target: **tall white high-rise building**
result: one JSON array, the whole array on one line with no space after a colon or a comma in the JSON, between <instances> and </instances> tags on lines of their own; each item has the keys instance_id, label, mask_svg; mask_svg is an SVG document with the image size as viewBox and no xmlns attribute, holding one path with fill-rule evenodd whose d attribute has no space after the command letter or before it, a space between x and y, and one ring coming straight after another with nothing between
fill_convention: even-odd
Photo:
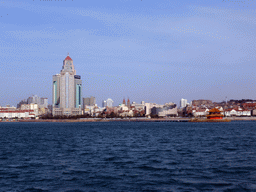
<instances>
[{"instance_id":1,"label":"tall white high-rise building","mask_svg":"<svg viewBox=\"0 0 256 192\"><path fill-rule=\"evenodd\" d=\"M187 99L183 99L183 97L180 102L180 107L182 108L186 107L187 103L188 105Z\"/></svg>"},{"instance_id":2,"label":"tall white high-rise building","mask_svg":"<svg viewBox=\"0 0 256 192\"><path fill-rule=\"evenodd\" d=\"M113 107L113 105L114 101L111 99L109 97L106 101L107 105L107 107Z\"/></svg>"},{"instance_id":3,"label":"tall white high-rise building","mask_svg":"<svg viewBox=\"0 0 256 192\"><path fill-rule=\"evenodd\" d=\"M82 102L81 92L82 88L82 83L81 76L77 75L76 76L76 71L73 64L73 60L68 55L63 62L62 71L61 69L60 74L58 74L53 76L53 114L54 116L59 115L76 115L81 114Z\"/></svg>"},{"instance_id":4,"label":"tall white high-rise building","mask_svg":"<svg viewBox=\"0 0 256 192\"><path fill-rule=\"evenodd\" d=\"M107 100L103 100L102 103L102 107L113 107L113 105L114 101L112 99L108 98Z\"/></svg>"}]
</instances>

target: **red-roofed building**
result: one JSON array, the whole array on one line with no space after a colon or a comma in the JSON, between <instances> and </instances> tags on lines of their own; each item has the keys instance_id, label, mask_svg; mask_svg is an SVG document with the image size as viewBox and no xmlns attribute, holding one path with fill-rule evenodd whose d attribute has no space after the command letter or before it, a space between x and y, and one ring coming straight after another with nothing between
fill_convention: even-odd
<instances>
[{"instance_id":1,"label":"red-roofed building","mask_svg":"<svg viewBox=\"0 0 256 192\"><path fill-rule=\"evenodd\" d=\"M244 103L242 104L243 108L245 108L251 110L252 110L256 107L256 103Z\"/></svg>"},{"instance_id":2,"label":"red-roofed building","mask_svg":"<svg viewBox=\"0 0 256 192\"><path fill-rule=\"evenodd\" d=\"M18 110L6 110L8 111L1 110L0 113L0 118L4 119L5 118L9 119L14 118L35 118L35 115L34 110L22 110L16 109Z\"/></svg>"},{"instance_id":3,"label":"red-roofed building","mask_svg":"<svg viewBox=\"0 0 256 192\"><path fill-rule=\"evenodd\" d=\"M69 55L64 59L67 60L73 61L70 57Z\"/></svg>"},{"instance_id":4,"label":"red-roofed building","mask_svg":"<svg viewBox=\"0 0 256 192\"><path fill-rule=\"evenodd\" d=\"M68 54L63 63L62 69L59 74L54 75L52 83L53 87L53 95L52 93L53 99L53 108L52 112L53 116L63 115L68 116L77 115L81 115L82 113L82 82L81 77L80 75L76 75L76 71L72 60Z\"/></svg>"}]
</instances>

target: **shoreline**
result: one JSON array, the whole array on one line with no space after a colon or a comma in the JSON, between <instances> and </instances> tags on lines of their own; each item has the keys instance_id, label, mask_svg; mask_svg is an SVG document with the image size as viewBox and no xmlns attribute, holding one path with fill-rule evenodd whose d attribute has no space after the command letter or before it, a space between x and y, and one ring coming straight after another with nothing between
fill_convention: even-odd
<instances>
[{"instance_id":1,"label":"shoreline","mask_svg":"<svg viewBox=\"0 0 256 192\"><path fill-rule=\"evenodd\" d=\"M140 118L114 119L108 118L110 119L105 118L101 119L96 118L72 119L26 119L20 120L22 119L14 120L0 121L0 123L3 122L65 122L69 123L82 122L195 122L197 121L193 121L194 118L179 118L175 117L173 118L150 118L152 119L146 118ZM224 118L223 120L234 121L256 121L256 117L232 117L228 118ZM220 121L207 121L207 119L203 118L198 118L198 120L200 120L196 122L218 122Z\"/></svg>"}]
</instances>

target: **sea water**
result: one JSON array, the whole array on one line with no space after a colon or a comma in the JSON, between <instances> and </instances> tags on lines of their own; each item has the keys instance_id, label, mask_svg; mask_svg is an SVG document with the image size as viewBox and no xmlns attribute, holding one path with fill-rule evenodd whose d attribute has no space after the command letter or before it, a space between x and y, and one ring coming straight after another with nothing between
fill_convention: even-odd
<instances>
[{"instance_id":1,"label":"sea water","mask_svg":"<svg viewBox=\"0 0 256 192\"><path fill-rule=\"evenodd\" d=\"M0 191L256 191L256 122L250 121L238 121L240 122L218 123L151 122L110 122L102 123L98 122L70 123L0 123Z\"/></svg>"}]
</instances>

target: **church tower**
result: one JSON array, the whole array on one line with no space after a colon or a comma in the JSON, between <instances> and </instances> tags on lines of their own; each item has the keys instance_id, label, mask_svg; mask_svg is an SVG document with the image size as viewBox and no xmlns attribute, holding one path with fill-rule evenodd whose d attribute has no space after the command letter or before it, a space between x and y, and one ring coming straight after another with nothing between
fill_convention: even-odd
<instances>
[{"instance_id":1,"label":"church tower","mask_svg":"<svg viewBox=\"0 0 256 192\"><path fill-rule=\"evenodd\" d=\"M76 76L76 71L73 64L73 60L71 59L69 55L68 55L63 62L62 71L61 69L60 74L58 74L53 76L53 114L54 116L59 115L77 115L81 114L82 97L81 94L82 83L81 76L77 75Z\"/></svg>"},{"instance_id":2,"label":"church tower","mask_svg":"<svg viewBox=\"0 0 256 192\"><path fill-rule=\"evenodd\" d=\"M127 101L127 106L130 111L130 106L131 108L129 97Z\"/></svg>"}]
</instances>

